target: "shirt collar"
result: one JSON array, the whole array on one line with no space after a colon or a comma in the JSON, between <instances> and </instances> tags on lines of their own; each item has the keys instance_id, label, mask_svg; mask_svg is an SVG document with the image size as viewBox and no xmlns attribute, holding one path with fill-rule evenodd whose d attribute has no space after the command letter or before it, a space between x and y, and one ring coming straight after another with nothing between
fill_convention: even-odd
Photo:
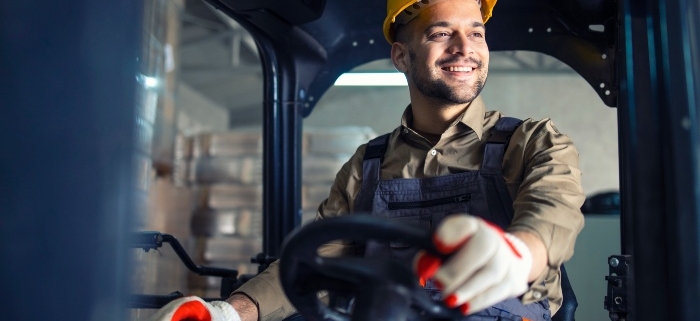
<instances>
[{"instance_id":1,"label":"shirt collar","mask_svg":"<svg viewBox=\"0 0 700 321\"><path fill-rule=\"evenodd\" d=\"M477 96L472 102L466 110L458 121L464 124L473 130L480 140L482 139L483 129L485 110L485 105L483 100L481 96Z\"/></svg>"},{"instance_id":2,"label":"shirt collar","mask_svg":"<svg viewBox=\"0 0 700 321\"><path fill-rule=\"evenodd\" d=\"M471 103L463 114L461 114L449 128L453 128L456 124L461 123L472 129L481 141L483 132L483 128L485 109L485 105L481 96L477 96ZM413 117L410 103L402 115L401 123L405 128L410 128L413 121Z\"/></svg>"}]
</instances>

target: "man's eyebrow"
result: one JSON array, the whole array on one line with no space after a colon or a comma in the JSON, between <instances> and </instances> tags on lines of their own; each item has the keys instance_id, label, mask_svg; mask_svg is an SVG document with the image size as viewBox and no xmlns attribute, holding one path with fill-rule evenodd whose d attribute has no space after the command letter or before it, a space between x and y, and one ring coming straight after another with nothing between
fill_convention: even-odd
<instances>
[{"instance_id":1,"label":"man's eyebrow","mask_svg":"<svg viewBox=\"0 0 700 321\"><path fill-rule=\"evenodd\" d=\"M436 27L449 27L450 25L451 24L446 21L437 21L425 27L426 32ZM485 25L481 22L479 21L475 21L471 24L473 28L480 28L485 29Z\"/></svg>"},{"instance_id":2,"label":"man's eyebrow","mask_svg":"<svg viewBox=\"0 0 700 321\"><path fill-rule=\"evenodd\" d=\"M433 23L427 26L426 27L425 29L426 31L436 27L448 27L451 25L446 21L440 21Z\"/></svg>"}]
</instances>

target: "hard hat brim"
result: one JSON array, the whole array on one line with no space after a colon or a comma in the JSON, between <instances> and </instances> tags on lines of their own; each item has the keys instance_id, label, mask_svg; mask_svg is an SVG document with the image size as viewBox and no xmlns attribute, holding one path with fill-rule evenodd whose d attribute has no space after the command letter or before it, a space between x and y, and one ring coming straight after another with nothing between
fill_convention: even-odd
<instances>
[{"instance_id":1,"label":"hard hat brim","mask_svg":"<svg viewBox=\"0 0 700 321\"><path fill-rule=\"evenodd\" d=\"M393 38L392 29L392 25L395 21L396 17L403 11L418 1L409 1L404 5L399 7L395 10L388 12L387 16L384 21L383 26L383 31L385 38L389 44L393 44L396 41ZM481 12L483 23L486 23L492 15L492 11L495 4L498 0L481 0Z\"/></svg>"}]
</instances>

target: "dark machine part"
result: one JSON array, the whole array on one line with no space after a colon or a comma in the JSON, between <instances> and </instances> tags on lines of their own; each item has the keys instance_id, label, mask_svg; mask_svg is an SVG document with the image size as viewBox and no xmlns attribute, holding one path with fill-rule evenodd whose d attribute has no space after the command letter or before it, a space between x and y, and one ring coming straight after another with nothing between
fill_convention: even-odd
<instances>
[{"instance_id":1,"label":"dark machine part","mask_svg":"<svg viewBox=\"0 0 700 321\"><path fill-rule=\"evenodd\" d=\"M631 256L633 281L627 284L627 320L695 320L700 313L700 281L697 277L700 269L700 176L698 162L700 158L698 107L700 103L700 5L697 0L622 0L617 2L618 7L617 64L619 79L618 137L619 141L621 200L621 254Z\"/></svg>"},{"instance_id":2,"label":"dark machine part","mask_svg":"<svg viewBox=\"0 0 700 321\"><path fill-rule=\"evenodd\" d=\"M316 251L320 246L334 240L365 242L370 239L380 241L401 241L409 245L424 249L437 256L443 256L434 249L431 231L403 224L383 218L366 215L349 215L313 222L289 235L285 242L280 260L280 274L282 286L289 300L307 320L354 320L394 320L398 321L417 318L429 320L436 319L453 319L461 317L461 313L432 300L419 284L417 279L411 268L388 258L340 257L336 258L320 257ZM317 296L320 291L327 291L331 301L340 304L340 308L322 303ZM351 315L346 307L354 297L354 305Z\"/></svg>"},{"instance_id":3,"label":"dark machine part","mask_svg":"<svg viewBox=\"0 0 700 321\"><path fill-rule=\"evenodd\" d=\"M587 197L584 203L581 208L581 212L584 214L603 214L620 215L620 193L616 191L611 191L609 192L604 192L595 194Z\"/></svg>"},{"instance_id":4,"label":"dark machine part","mask_svg":"<svg viewBox=\"0 0 700 321\"><path fill-rule=\"evenodd\" d=\"M632 260L631 256L617 255L608 257L609 275L604 278L607 280L607 291L604 302L604 307L609 313L610 321L621 321L628 320L629 309L628 302L629 297L628 293L629 285L633 279L632 272Z\"/></svg>"},{"instance_id":5,"label":"dark machine part","mask_svg":"<svg viewBox=\"0 0 700 321\"><path fill-rule=\"evenodd\" d=\"M222 278L219 298L202 298L206 301L222 300L228 297L233 290L242 284L237 280L238 272L237 270L197 265L190 257L180 243L174 236L153 231L147 232L137 232L132 235L131 240L131 247L141 249L147 252L152 249L157 251L163 244L168 242L178 257L189 270L201 276L214 276ZM149 309L158 309L173 300L183 297L183 294L179 292L174 292L167 295L156 295L140 294L132 295L130 303L130 308Z\"/></svg>"},{"instance_id":6,"label":"dark machine part","mask_svg":"<svg viewBox=\"0 0 700 321\"><path fill-rule=\"evenodd\" d=\"M173 249L185 266L191 271L200 275L227 277L237 277L238 272L236 270L198 265L190 258L186 251L175 237L169 234L162 234L158 232L152 231L150 232L136 232L132 239L133 239L132 248L141 248L145 251L152 249L157 249L161 247L163 243L168 243Z\"/></svg>"},{"instance_id":7,"label":"dark machine part","mask_svg":"<svg viewBox=\"0 0 700 321\"><path fill-rule=\"evenodd\" d=\"M260 270L264 270L271 261L279 255L283 238L301 223L301 135L303 110L308 103L307 98L308 85L327 61L327 53L317 40L294 24L295 18L285 19L286 14L278 15L274 12L286 12L292 15L298 10L310 12L312 16L323 9L323 1L295 1L294 3L274 1L249 1L243 2L233 1L205 0L215 7L237 21L249 31L256 41L262 62L264 78L263 135L264 148L263 153L263 252L254 259L261 264Z\"/></svg>"},{"instance_id":8,"label":"dark machine part","mask_svg":"<svg viewBox=\"0 0 700 321\"><path fill-rule=\"evenodd\" d=\"M278 257L270 256L263 254L265 253L260 253L255 257L251 258L251 263L257 264L259 265L258 269L258 273L260 273L266 269L269 265L278 259Z\"/></svg>"},{"instance_id":9,"label":"dark machine part","mask_svg":"<svg viewBox=\"0 0 700 321\"><path fill-rule=\"evenodd\" d=\"M159 309L166 305L170 302L177 299L184 297L184 294L178 291L176 291L166 295L154 295L136 294L132 294L131 299L129 303L129 308L140 309Z\"/></svg>"}]
</instances>

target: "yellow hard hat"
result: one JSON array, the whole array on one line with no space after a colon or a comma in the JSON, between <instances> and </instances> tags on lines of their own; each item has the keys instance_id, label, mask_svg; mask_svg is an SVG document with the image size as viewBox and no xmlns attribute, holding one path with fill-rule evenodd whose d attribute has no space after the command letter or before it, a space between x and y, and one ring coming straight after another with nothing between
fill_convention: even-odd
<instances>
[{"instance_id":1,"label":"yellow hard hat","mask_svg":"<svg viewBox=\"0 0 700 321\"><path fill-rule=\"evenodd\" d=\"M405 19L402 23L408 22L411 18L416 16L419 11L426 7L444 0L387 0L387 15L383 25L383 30L385 38L391 45L394 41L391 28L393 23L397 22L397 17L406 9L412 6L415 9L411 15ZM492 11L497 0L462 0L465 1L476 1L480 3L481 7L481 12L484 24L492 15Z\"/></svg>"}]
</instances>

